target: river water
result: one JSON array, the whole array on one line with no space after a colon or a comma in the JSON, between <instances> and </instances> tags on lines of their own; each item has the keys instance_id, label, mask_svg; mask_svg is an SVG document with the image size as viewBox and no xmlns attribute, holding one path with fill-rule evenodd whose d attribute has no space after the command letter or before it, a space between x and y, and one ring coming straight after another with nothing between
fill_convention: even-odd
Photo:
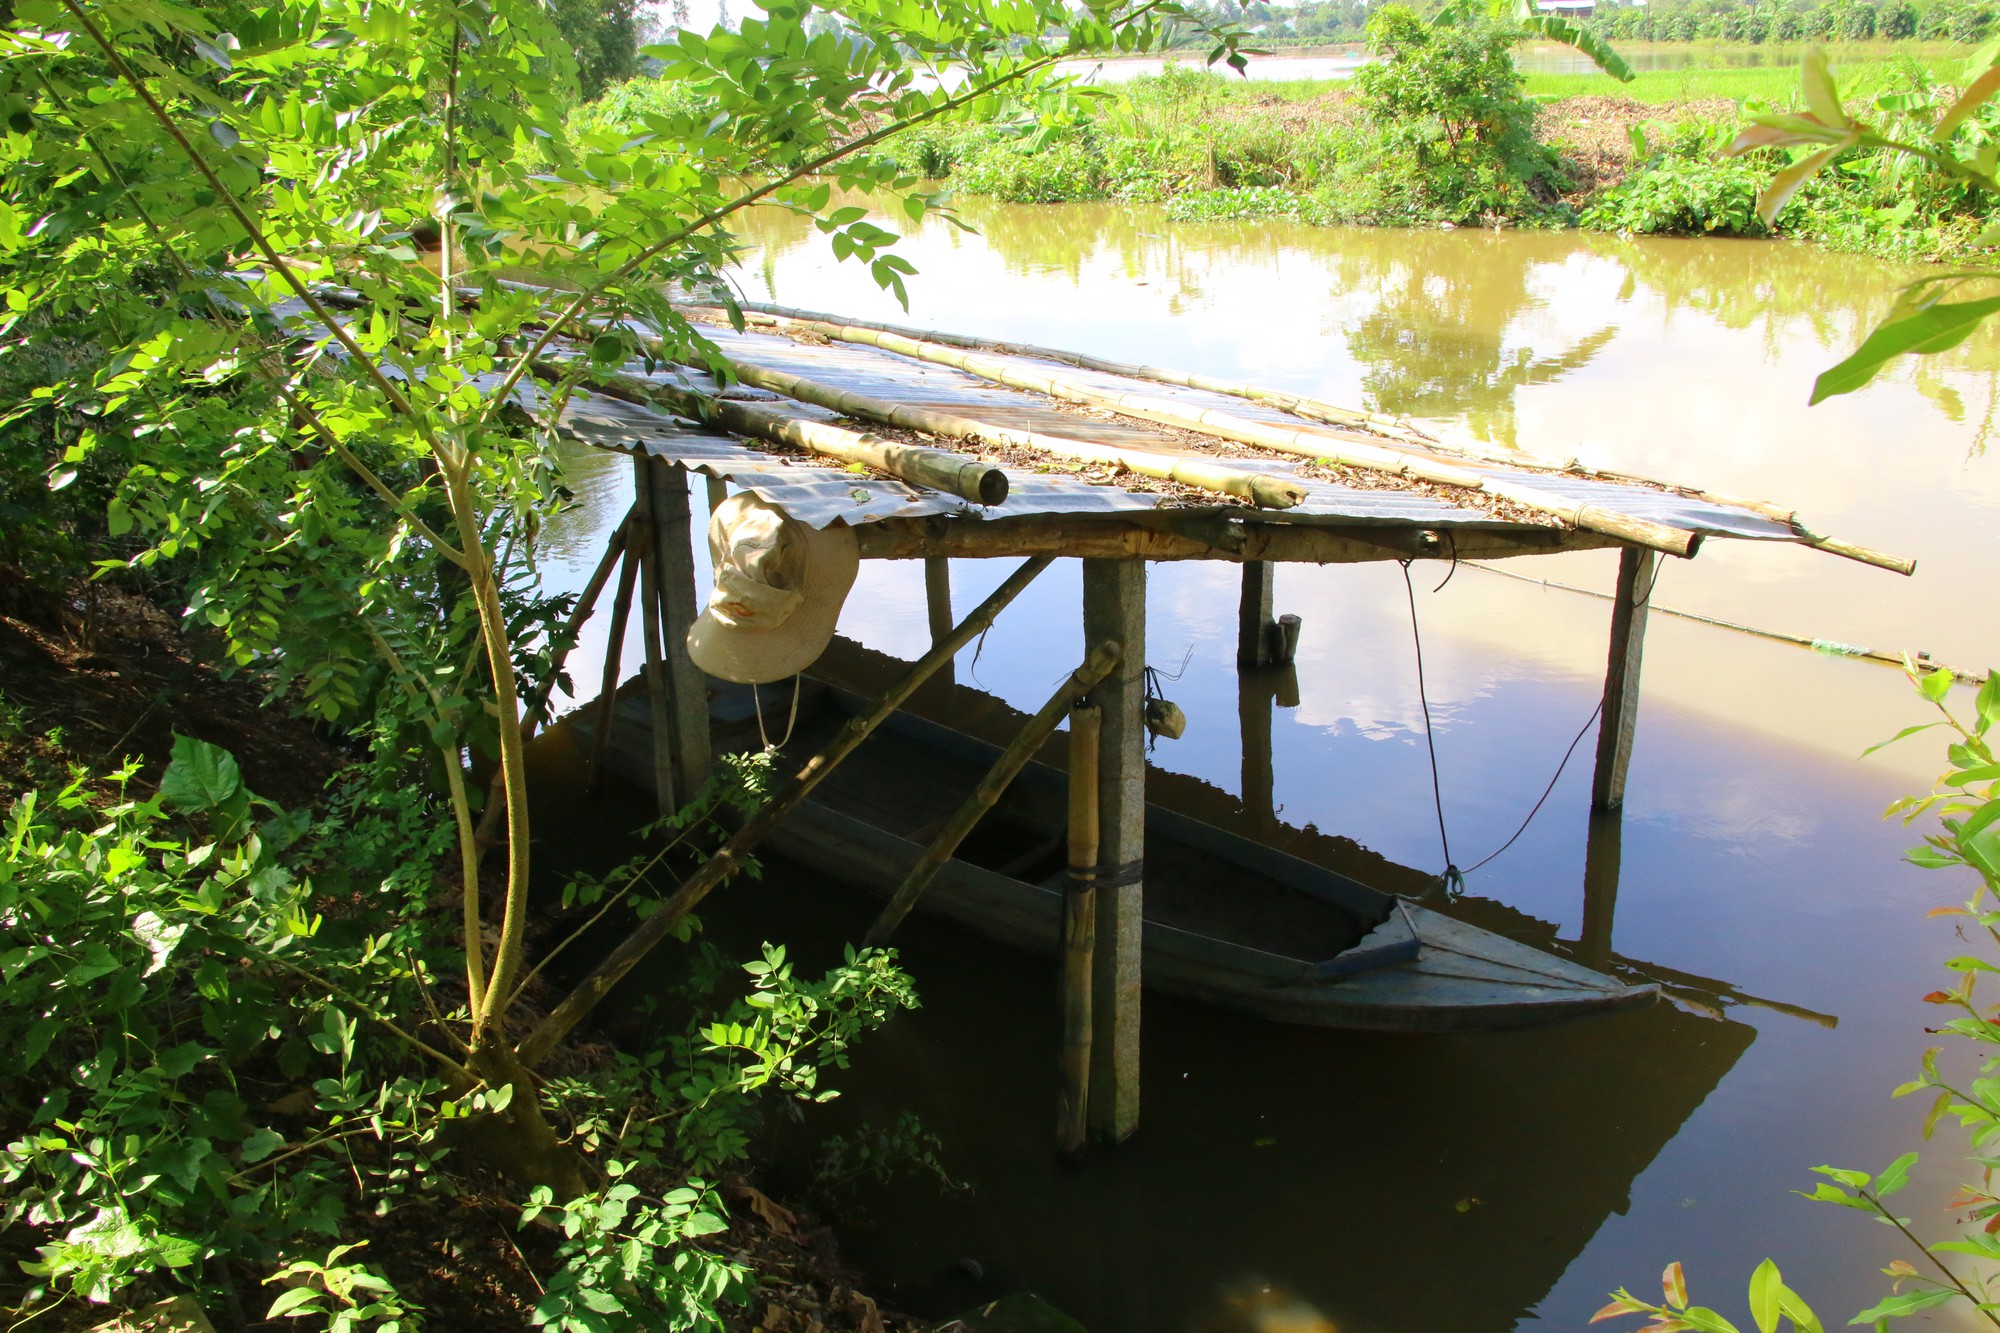
<instances>
[{"instance_id":1,"label":"river water","mask_svg":"<svg viewBox=\"0 0 2000 1333\"><path fill-rule=\"evenodd\" d=\"M1613 1286L1647 1291L1668 1260L1685 1261L1697 1294L1743 1324L1743 1280L1769 1254L1832 1325L1877 1298L1894 1235L1851 1214L1796 1199L1817 1163L1877 1169L1917 1140L1925 1107L1888 1098L1926 1046L1924 994L1962 943L1927 908L1963 897L1958 881L1899 863L1912 834L1879 814L1941 767L1927 736L1861 761L1860 750L1925 716L1898 672L1655 614L1615 886L1593 874L1594 913L1616 904L1611 946L1620 957L1724 982L1779 1006L1739 1004L1707 1018L1664 1007L1503 1037L1397 1038L1289 1029L1148 998L1142 1128L1127 1146L1063 1167L1050 1154L1056 1025L1052 967L916 919L898 938L926 1005L868 1040L837 1101L782 1142L780 1182L803 1186L817 1135L922 1115L961 1191L905 1179L835 1199L846 1250L881 1292L937 1314L1013 1287L1033 1286L1101 1333L1196 1329L1485 1330L1581 1326ZM907 316L797 218L759 217L740 280L746 296L1202 370L1423 418L1491 442L1794 504L1819 530L1920 559L1910 579L1793 546L1711 541L1692 563L1666 559L1654 606L1978 667L2000 658L1991 590L2000 461L1986 458L2000 358L1991 339L1896 369L1863 392L1808 410L1809 385L1888 307L1900 272L1783 243L1171 223L1144 208L966 206L967 232L929 218L900 247L918 267ZM1413 569L1446 819L1455 861L1470 865L1513 834L1593 709L1604 673L1608 608L1602 600L1427 561ZM1303 617L1298 706L1276 710L1272 798L1284 822L1342 834L1414 871L1443 869L1402 572L1388 565L1281 568L1276 604ZM1233 653L1234 567L1153 566L1148 650L1190 726L1152 759L1235 800L1244 781ZM1575 942L1584 924L1589 738L1536 819L1469 887L1474 920ZM1032 709L1082 652L1077 569L1060 561L958 665L959 677ZM871 916L873 900L781 870L711 900L710 931L738 953L780 937L811 961L827 958ZM908 658L927 646L919 566L870 562L840 625L867 646ZM575 458L579 507L548 533L549 584L576 586L630 495L623 463ZM1940 1232L1958 1140L1943 1132L1907 1198L1920 1231ZM1535 577L1608 591L1617 557L1592 551L1510 563ZM576 854L628 808L598 803L544 837ZM964 561L954 569L961 612L1005 572ZM579 683L598 678L602 616L572 662Z\"/></svg>"}]
</instances>

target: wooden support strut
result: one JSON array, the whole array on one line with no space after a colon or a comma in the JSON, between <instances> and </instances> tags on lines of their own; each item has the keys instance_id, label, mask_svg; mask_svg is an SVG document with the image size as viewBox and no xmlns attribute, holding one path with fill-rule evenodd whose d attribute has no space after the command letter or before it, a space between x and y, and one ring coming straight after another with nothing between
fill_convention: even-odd
<instances>
[{"instance_id":1,"label":"wooden support strut","mask_svg":"<svg viewBox=\"0 0 2000 1333\"><path fill-rule=\"evenodd\" d=\"M524 742L536 734L570 651L574 648L582 628L592 614L612 571L627 547L628 536L636 520L636 506L621 519L608 540L605 551L579 595L576 606L558 634L545 678L527 699L520 725ZM506 808L503 796L504 773L496 770L489 785L486 807L474 834L474 846L481 855L498 839ZM621 590L627 574L621 569Z\"/></svg>"},{"instance_id":2,"label":"wooden support strut","mask_svg":"<svg viewBox=\"0 0 2000 1333\"><path fill-rule=\"evenodd\" d=\"M1108 641L1097 645L1080 665L1027 722L963 804L948 819L894 893L861 941L864 948L883 947L963 840L998 801L1023 767L1034 757L1074 703L1102 680L1119 660L1120 644Z\"/></svg>"},{"instance_id":3,"label":"wooden support strut","mask_svg":"<svg viewBox=\"0 0 2000 1333\"><path fill-rule=\"evenodd\" d=\"M822 751L773 793L761 808L653 913L638 924L621 944L591 971L517 1048L520 1063L532 1070L634 966L673 931L683 917L741 865L742 858L934 672L993 623L994 618L1053 561L1048 556L1026 560L941 643L934 646L864 712L850 719Z\"/></svg>"},{"instance_id":4,"label":"wooden support strut","mask_svg":"<svg viewBox=\"0 0 2000 1333\"><path fill-rule=\"evenodd\" d=\"M1622 806L1636 728L1642 651L1650 598L1658 573L1657 556L1652 552L1628 547L1621 554L1611 627L1609 656L1600 723L1592 792L1592 810L1607 810Z\"/></svg>"},{"instance_id":5,"label":"wooden support strut","mask_svg":"<svg viewBox=\"0 0 2000 1333\"><path fill-rule=\"evenodd\" d=\"M1081 1149L1087 1136L1092 1039L1092 973L1097 909L1095 885L1099 844L1099 759L1101 711L1096 705L1080 703L1071 709L1068 778L1068 868L1063 908L1062 1031L1057 1139L1059 1151L1072 1155Z\"/></svg>"}]
</instances>

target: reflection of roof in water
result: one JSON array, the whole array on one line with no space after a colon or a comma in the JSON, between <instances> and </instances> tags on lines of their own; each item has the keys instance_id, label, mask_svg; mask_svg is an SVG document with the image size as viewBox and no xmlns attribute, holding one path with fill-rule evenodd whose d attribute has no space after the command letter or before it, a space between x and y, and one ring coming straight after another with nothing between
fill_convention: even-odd
<instances>
[{"instance_id":1,"label":"reflection of roof in water","mask_svg":"<svg viewBox=\"0 0 2000 1333\"><path fill-rule=\"evenodd\" d=\"M1560 956L1577 956L1576 947L1558 938L1557 926L1493 899L1468 896L1447 902L1434 893L1436 874L1392 861L1348 836L1289 824L1247 807L1242 799L1203 779L1147 765L1147 801L1338 872L1380 890L1423 901L1425 905L1497 934ZM1020 734L1027 715L990 693L934 675L919 686L903 708L1002 748ZM1626 981L1661 981L1670 997L1710 1014L1736 1004L1753 1003L1831 1026L1832 1018L1794 1007L1744 996L1728 982L1701 977L1652 963L1613 956L1608 967ZM813 676L873 698L907 673L908 663L837 634L812 669ZM1067 768L1067 734L1058 734L1045 743L1037 759L1055 769ZM1588 966L1604 968L1607 960L1578 958Z\"/></svg>"}]
</instances>

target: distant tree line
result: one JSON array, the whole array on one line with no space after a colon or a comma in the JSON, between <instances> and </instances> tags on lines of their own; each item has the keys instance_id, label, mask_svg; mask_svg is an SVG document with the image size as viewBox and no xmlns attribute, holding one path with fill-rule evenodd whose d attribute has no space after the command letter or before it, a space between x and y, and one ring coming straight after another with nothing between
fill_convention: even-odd
<instances>
[{"instance_id":1,"label":"distant tree line","mask_svg":"<svg viewBox=\"0 0 2000 1333\"><path fill-rule=\"evenodd\" d=\"M1586 22L1615 41L1716 41L1752 44L1816 41L1917 40L1980 42L1999 30L2000 6L1985 0L1743 0L1655 0L1645 5L1602 0L1595 16ZM1366 0L1306 0L1296 5L1272 5L1260 0L1211 0L1194 8L1257 30L1260 43L1269 46L1332 44L1363 41L1371 7Z\"/></svg>"}]
</instances>

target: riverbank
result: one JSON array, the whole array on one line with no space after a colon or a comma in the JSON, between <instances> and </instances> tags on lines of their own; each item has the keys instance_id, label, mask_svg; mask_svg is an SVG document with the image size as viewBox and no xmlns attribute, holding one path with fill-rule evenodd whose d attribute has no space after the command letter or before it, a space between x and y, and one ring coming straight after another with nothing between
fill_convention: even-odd
<instances>
[{"instance_id":1,"label":"riverbank","mask_svg":"<svg viewBox=\"0 0 2000 1333\"><path fill-rule=\"evenodd\" d=\"M1247 82L1171 65L1160 74L1133 79L1079 117L1025 134L989 125L929 128L915 132L903 149L912 168L964 193L1024 204L1102 200L1165 204L1175 221L1277 218L1316 224L1578 227L1629 234L1764 236L1755 208L1758 191L1789 159L1770 149L1738 160L1722 155L1751 107L1793 108L1799 99L1796 69L1752 68L1656 70L1622 86L1601 75L1537 74L1520 80L1511 94L1530 142L1456 153L1447 165L1429 145L1454 136L1449 113L1426 108L1400 121L1370 102L1366 81ZM1930 259L1960 250L1983 226L1992 205L1972 192L1880 156L1859 156L1808 184L1778 222L1775 233L1884 257ZM1936 54L1924 60L1859 62L1838 72L1851 99L1891 95L1913 120L1946 104L1954 60Z\"/></svg>"},{"instance_id":2,"label":"riverbank","mask_svg":"<svg viewBox=\"0 0 2000 1333\"><path fill-rule=\"evenodd\" d=\"M151 1070L124 1085L122 1110L34 1077L0 1081L0 1172L11 1198L0 1232L0 1318L75 1333L176 1297L221 1329L278 1327L265 1313L278 1293L342 1280L282 1271L287 1261L342 1246L382 1288L351 1287L355 1301L459 1331L528 1328L567 1257L561 1228L524 1225L518 1196L469 1154L416 1152L393 1104L372 1107L382 1136L314 1133L310 1100L358 1076L301 1087L307 1057L282 1002L286 977L215 952L192 983L107 1014L105 1030L158 1049ZM260 842L287 850L322 889L301 898L300 934L338 937L379 925L364 899L418 886L419 896L391 929L401 948L446 953L455 945L456 884L419 863L401 884L320 859L383 840L354 795L370 762L364 745L291 709L265 676L230 668L214 637L181 621L174 591L146 594L100 580L77 596L22 580L0 600L0 812L10 839L0 862L7 986L49 985L56 994L116 979L105 1002L144 986L168 959L209 952L186 932L131 930L123 913L91 911L38 938L24 918L48 922L62 898L67 855L137 899L174 868L174 836L217 826L207 818L130 814L131 802L187 809L170 772L192 743L226 756L203 780L257 794ZM880 1307L842 1263L834 1233L804 1208L763 1195L755 1161L741 1163L718 1183L728 1222L701 1244L748 1275L720 1315L729 1333L811 1329L914 1333L921 1325ZM89 1140L159 1200L144 1208L133 1193L130 1269L91 1273L59 1220L64 1190L82 1190L75 1178L51 1186L39 1156L59 1129ZM621 1055L599 1042L565 1058L557 1074L565 1084L618 1086ZM76 964L59 982L42 982L34 952L43 945ZM248 847L256 894L276 893L276 865ZM261 972L273 995L238 994L220 976ZM204 1216L187 1200L197 1180L219 1189L218 1215ZM330 1173L316 1146L344 1145L347 1159ZM38 1042L60 1053L77 1042L30 1034L28 1063ZM663 1191L680 1181L649 1170L631 1177ZM205 1040L230 1051L226 1077L216 1072ZM146 820L141 844L116 839L134 819ZM66 829L71 843L43 843L43 827ZM5 992L9 1006L40 1004L17 989ZM549 911L531 929L561 927L562 915ZM247 1010L258 1009L255 1035L239 1030ZM144 1079L167 1093L150 1106ZM303 944L288 956L313 964Z\"/></svg>"}]
</instances>

